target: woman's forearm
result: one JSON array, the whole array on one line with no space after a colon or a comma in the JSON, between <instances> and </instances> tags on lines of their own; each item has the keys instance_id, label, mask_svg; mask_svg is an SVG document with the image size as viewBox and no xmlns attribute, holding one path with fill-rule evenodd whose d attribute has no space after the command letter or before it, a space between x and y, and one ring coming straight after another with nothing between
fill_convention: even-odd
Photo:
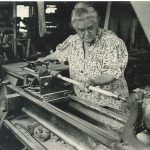
<instances>
[{"instance_id":1,"label":"woman's forearm","mask_svg":"<svg viewBox=\"0 0 150 150\"><path fill-rule=\"evenodd\" d=\"M45 59L46 60L58 60L55 54L55 52L51 54L46 56Z\"/></svg>"},{"instance_id":2,"label":"woman's forearm","mask_svg":"<svg viewBox=\"0 0 150 150\"><path fill-rule=\"evenodd\" d=\"M108 84L114 81L115 81L115 80L114 76L107 73L105 73L99 76L94 79L92 79L94 83L95 86L103 85Z\"/></svg>"}]
</instances>

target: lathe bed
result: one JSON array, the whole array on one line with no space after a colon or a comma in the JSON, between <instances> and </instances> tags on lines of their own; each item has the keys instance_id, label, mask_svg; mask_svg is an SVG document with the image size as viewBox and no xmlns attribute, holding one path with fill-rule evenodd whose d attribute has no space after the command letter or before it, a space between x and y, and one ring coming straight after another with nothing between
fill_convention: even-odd
<instances>
[{"instance_id":1,"label":"lathe bed","mask_svg":"<svg viewBox=\"0 0 150 150\"><path fill-rule=\"evenodd\" d=\"M48 87L46 93L41 93L40 88L40 83L37 82L38 80L37 72L32 68L24 69L29 64L25 64L17 69L21 70L17 72L8 69L8 66L2 66L6 72L7 76L4 76L10 79L16 79L15 83L10 80L10 84L5 85L7 92L3 99L3 106L1 103L1 111L5 112L1 117L1 121L21 142L27 148L32 150L36 149L41 150L48 150L53 149L60 150L75 150L73 149L85 150L114 149L114 145L120 142L120 137L129 115L117 110L112 109L99 106L80 98L75 96L72 92L70 84L66 84L64 81L56 84L61 86L58 88L52 89ZM43 130L47 130L49 138L45 140L45 135L43 139ZM115 146L117 150L127 150L123 145ZM41 84L49 82L45 85L51 86L51 81L43 80L45 81ZM58 64L52 64L58 66L53 70L59 70ZM42 131L38 130L38 126L42 127ZM22 70L21 76L18 74ZM65 71L67 70L67 66L65 66ZM51 78L50 78L50 80L56 80ZM33 126L35 123L37 126Z\"/></svg>"}]
</instances>

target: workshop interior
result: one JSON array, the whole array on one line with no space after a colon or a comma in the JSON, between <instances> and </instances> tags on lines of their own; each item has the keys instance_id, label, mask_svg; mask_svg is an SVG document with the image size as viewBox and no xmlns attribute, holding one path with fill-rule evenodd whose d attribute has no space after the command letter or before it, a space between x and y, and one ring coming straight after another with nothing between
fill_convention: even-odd
<instances>
[{"instance_id":1,"label":"workshop interior","mask_svg":"<svg viewBox=\"0 0 150 150\"><path fill-rule=\"evenodd\" d=\"M119 101L130 102L130 112L125 112L93 104L86 105L86 101L74 95L73 84L79 84L69 78L69 68L67 62L63 64L57 61L40 62L36 61L39 57L44 57L54 52L57 45L61 43L70 35L76 34L71 24L71 12L77 2L62 1L58 2L52 1L33 1L3 2L0 2L0 150L103 150L107 149L122 150L150 150L150 136L145 137L147 141L141 142L136 135L142 131L144 125L140 126L145 118L143 116L148 110L148 105L150 102L150 15L150 2L130 1L97 1L92 3L100 16L99 27L113 31L119 37L125 42L128 52L128 63L125 72L125 76L128 86L130 95L127 101L126 101L118 95L109 92L101 91L115 98ZM46 66L47 71L57 71L62 72L55 79L51 75L45 74L39 75L39 70L42 65ZM150 131L150 127L146 126L148 132ZM144 106L146 111L141 111Z\"/></svg>"}]
</instances>

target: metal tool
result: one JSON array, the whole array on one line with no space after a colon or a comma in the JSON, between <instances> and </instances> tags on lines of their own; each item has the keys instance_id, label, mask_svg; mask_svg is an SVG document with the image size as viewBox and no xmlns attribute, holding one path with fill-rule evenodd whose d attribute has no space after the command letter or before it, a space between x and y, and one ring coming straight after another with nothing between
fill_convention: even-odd
<instances>
[{"instance_id":1,"label":"metal tool","mask_svg":"<svg viewBox=\"0 0 150 150\"><path fill-rule=\"evenodd\" d=\"M89 89L93 91L98 92L102 94L106 94L105 95L113 97L118 99L119 100L126 101L126 98L120 97L120 95L116 95L111 92L98 88L91 86L89 86ZM57 78L58 78L71 83L77 85L81 84L80 83L76 81L69 78L63 76L59 74L58 73Z\"/></svg>"}]
</instances>

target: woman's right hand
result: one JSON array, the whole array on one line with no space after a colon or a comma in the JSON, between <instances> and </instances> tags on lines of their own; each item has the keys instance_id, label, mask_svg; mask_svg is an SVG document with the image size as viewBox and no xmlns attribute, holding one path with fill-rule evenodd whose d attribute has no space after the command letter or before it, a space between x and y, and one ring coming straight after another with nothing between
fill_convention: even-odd
<instances>
[{"instance_id":1,"label":"woman's right hand","mask_svg":"<svg viewBox=\"0 0 150 150\"><path fill-rule=\"evenodd\" d=\"M57 77L58 74L60 74L60 71L50 71L50 75L53 77Z\"/></svg>"}]
</instances>

